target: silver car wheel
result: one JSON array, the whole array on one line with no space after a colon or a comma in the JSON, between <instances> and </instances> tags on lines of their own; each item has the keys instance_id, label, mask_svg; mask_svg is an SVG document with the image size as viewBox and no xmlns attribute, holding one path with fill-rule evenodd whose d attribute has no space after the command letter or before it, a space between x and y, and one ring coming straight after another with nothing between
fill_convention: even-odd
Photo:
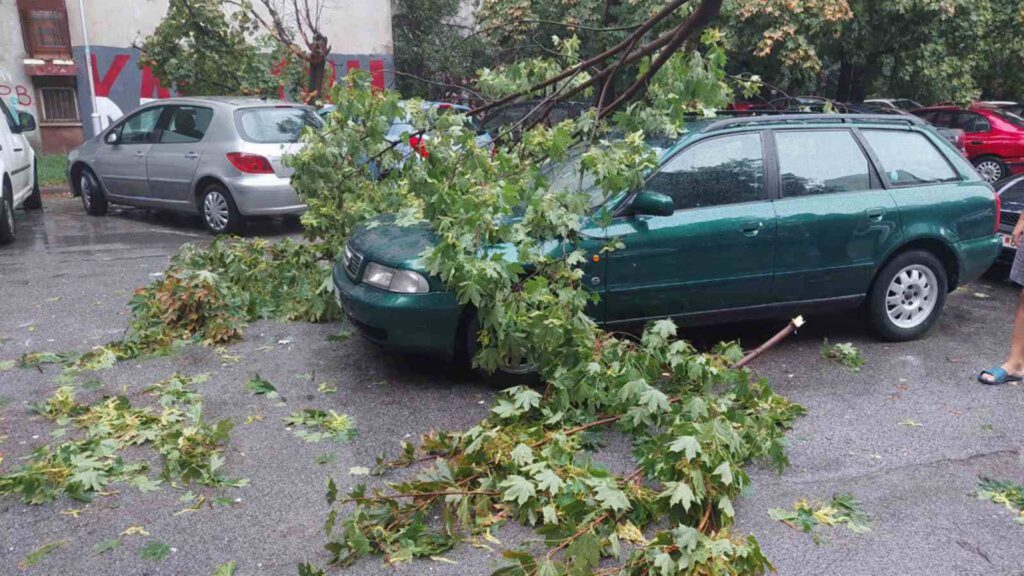
<instances>
[{"instance_id":1,"label":"silver car wheel","mask_svg":"<svg viewBox=\"0 0 1024 576\"><path fill-rule=\"evenodd\" d=\"M205 197L203 202L205 219L210 228L218 232L224 230L228 224L230 215L229 208L226 198L218 190L211 190Z\"/></svg>"},{"instance_id":2,"label":"silver car wheel","mask_svg":"<svg viewBox=\"0 0 1024 576\"><path fill-rule=\"evenodd\" d=\"M79 184L81 193L82 203L86 210L91 209L91 196L93 189L91 180L84 172L80 178L80 182Z\"/></svg>"},{"instance_id":3,"label":"silver car wheel","mask_svg":"<svg viewBox=\"0 0 1024 576\"><path fill-rule=\"evenodd\" d=\"M908 329L917 327L928 319L933 312L937 296L936 291L938 285L935 273L927 266L920 264L912 264L899 271L891 281L886 293L885 307L889 320L899 328Z\"/></svg>"},{"instance_id":4,"label":"silver car wheel","mask_svg":"<svg viewBox=\"0 0 1024 576\"><path fill-rule=\"evenodd\" d=\"M987 182L991 183L995 182L1001 178L1003 170L1001 165L998 162L990 160L982 161L976 166L976 170L981 177Z\"/></svg>"}]
</instances>

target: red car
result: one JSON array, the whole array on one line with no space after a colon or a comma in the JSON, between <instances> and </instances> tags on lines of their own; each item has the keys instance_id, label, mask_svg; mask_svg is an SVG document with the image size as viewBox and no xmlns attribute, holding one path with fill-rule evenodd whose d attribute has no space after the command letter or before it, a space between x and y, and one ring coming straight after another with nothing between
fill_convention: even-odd
<instances>
[{"instance_id":1,"label":"red car","mask_svg":"<svg viewBox=\"0 0 1024 576\"><path fill-rule=\"evenodd\" d=\"M965 142L966 154L982 177L991 183L1013 174L1024 173L1024 118L997 107L975 104L966 109L955 106L935 106L912 111L912 113L923 118L936 126L961 129L966 133Z\"/></svg>"}]
</instances>

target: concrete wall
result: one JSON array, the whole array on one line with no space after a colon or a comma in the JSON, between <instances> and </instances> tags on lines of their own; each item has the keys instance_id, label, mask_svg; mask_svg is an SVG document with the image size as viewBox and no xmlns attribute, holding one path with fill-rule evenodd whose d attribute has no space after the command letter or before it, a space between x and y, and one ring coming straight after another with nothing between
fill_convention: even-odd
<instances>
[{"instance_id":1,"label":"concrete wall","mask_svg":"<svg viewBox=\"0 0 1024 576\"><path fill-rule=\"evenodd\" d=\"M86 4L86 24L94 62L93 76L96 87L97 107L105 125L150 99L169 97L173 92L159 85L149 70L138 70L137 51L130 46L152 32L166 12L168 0L89 0ZM320 23L332 46L331 73L340 79L352 67L370 71L381 86L390 85L393 80L393 59L390 0L328 0ZM92 136L90 117L93 110L89 96L80 17L76 0L67 0L71 39L78 68L77 81L81 114L87 138Z\"/></svg>"},{"instance_id":2,"label":"concrete wall","mask_svg":"<svg viewBox=\"0 0 1024 576\"><path fill-rule=\"evenodd\" d=\"M0 96L12 111L25 111L33 115L38 121L41 117L36 108L37 98L30 78L25 72L23 61L27 56L22 39L20 23L17 7L14 0L0 0ZM29 141L37 151L41 150L39 130L27 134Z\"/></svg>"}]
</instances>

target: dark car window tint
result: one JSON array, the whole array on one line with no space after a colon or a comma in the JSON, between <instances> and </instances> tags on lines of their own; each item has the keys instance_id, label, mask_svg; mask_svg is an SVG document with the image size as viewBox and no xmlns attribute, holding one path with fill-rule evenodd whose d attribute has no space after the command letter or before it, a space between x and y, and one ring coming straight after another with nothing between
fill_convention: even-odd
<instances>
[{"instance_id":1,"label":"dark car window tint","mask_svg":"<svg viewBox=\"0 0 1024 576\"><path fill-rule=\"evenodd\" d=\"M775 134L777 146L783 197L788 197L812 195L870 189L869 163L850 131L837 131L780 131Z\"/></svg>"},{"instance_id":2,"label":"dark car window tint","mask_svg":"<svg viewBox=\"0 0 1024 576\"><path fill-rule=\"evenodd\" d=\"M939 111L936 115L932 123L938 126L950 128L954 127L954 123L955 113L952 111Z\"/></svg>"},{"instance_id":3,"label":"dark car window tint","mask_svg":"<svg viewBox=\"0 0 1024 576\"><path fill-rule=\"evenodd\" d=\"M863 133L892 184L903 185L956 180L958 176L934 145L922 134L915 132L908 132L889 130L864 130Z\"/></svg>"},{"instance_id":4,"label":"dark car window tint","mask_svg":"<svg viewBox=\"0 0 1024 576\"><path fill-rule=\"evenodd\" d=\"M752 201L759 198L764 178L761 141L760 135L756 133L745 133L706 140L693 145L674 157L659 171L647 181L644 189L665 194L672 198L677 210Z\"/></svg>"},{"instance_id":5,"label":"dark car window tint","mask_svg":"<svg viewBox=\"0 0 1024 576\"><path fill-rule=\"evenodd\" d=\"M6 105L0 100L0 110L3 114L7 123L9 130L13 133L18 133L19 129L18 123Z\"/></svg>"},{"instance_id":6,"label":"dark car window tint","mask_svg":"<svg viewBox=\"0 0 1024 576\"><path fill-rule=\"evenodd\" d=\"M178 106L171 115L167 127L162 131L160 143L185 143L198 142L204 137L212 118L213 112L211 108L187 106Z\"/></svg>"},{"instance_id":7,"label":"dark car window tint","mask_svg":"<svg viewBox=\"0 0 1024 576\"><path fill-rule=\"evenodd\" d=\"M986 132L990 130L990 126L988 120L980 114L973 112L962 112L957 115L956 127L961 129L968 133Z\"/></svg>"},{"instance_id":8,"label":"dark car window tint","mask_svg":"<svg viewBox=\"0 0 1024 576\"><path fill-rule=\"evenodd\" d=\"M166 107L154 107L142 111L127 119L121 126L119 144L136 144L151 143L155 141L157 125L161 115Z\"/></svg>"},{"instance_id":9,"label":"dark car window tint","mask_svg":"<svg viewBox=\"0 0 1024 576\"><path fill-rule=\"evenodd\" d=\"M279 106L273 107L244 108L235 112L236 125L242 138L250 142L259 143L293 143L298 141L302 132L306 127L317 128L322 127L322 120L310 109L294 106Z\"/></svg>"}]
</instances>

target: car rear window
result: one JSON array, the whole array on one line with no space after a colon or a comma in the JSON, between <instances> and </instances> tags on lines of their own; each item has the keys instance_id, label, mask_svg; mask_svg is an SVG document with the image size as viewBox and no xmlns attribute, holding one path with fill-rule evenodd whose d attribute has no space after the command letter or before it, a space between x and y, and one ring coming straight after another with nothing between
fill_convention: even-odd
<instances>
[{"instance_id":1,"label":"car rear window","mask_svg":"<svg viewBox=\"0 0 1024 576\"><path fill-rule=\"evenodd\" d=\"M917 132L870 129L861 131L878 159L890 182L894 185L900 186L951 181L957 180L958 176L949 163L925 136Z\"/></svg>"},{"instance_id":2,"label":"car rear window","mask_svg":"<svg viewBox=\"0 0 1024 576\"><path fill-rule=\"evenodd\" d=\"M244 140L255 143L293 143L298 141L304 128L309 127L316 129L322 126L322 120L309 108L294 106L270 106L266 107L243 108L235 111L235 123L240 135Z\"/></svg>"}]
</instances>

